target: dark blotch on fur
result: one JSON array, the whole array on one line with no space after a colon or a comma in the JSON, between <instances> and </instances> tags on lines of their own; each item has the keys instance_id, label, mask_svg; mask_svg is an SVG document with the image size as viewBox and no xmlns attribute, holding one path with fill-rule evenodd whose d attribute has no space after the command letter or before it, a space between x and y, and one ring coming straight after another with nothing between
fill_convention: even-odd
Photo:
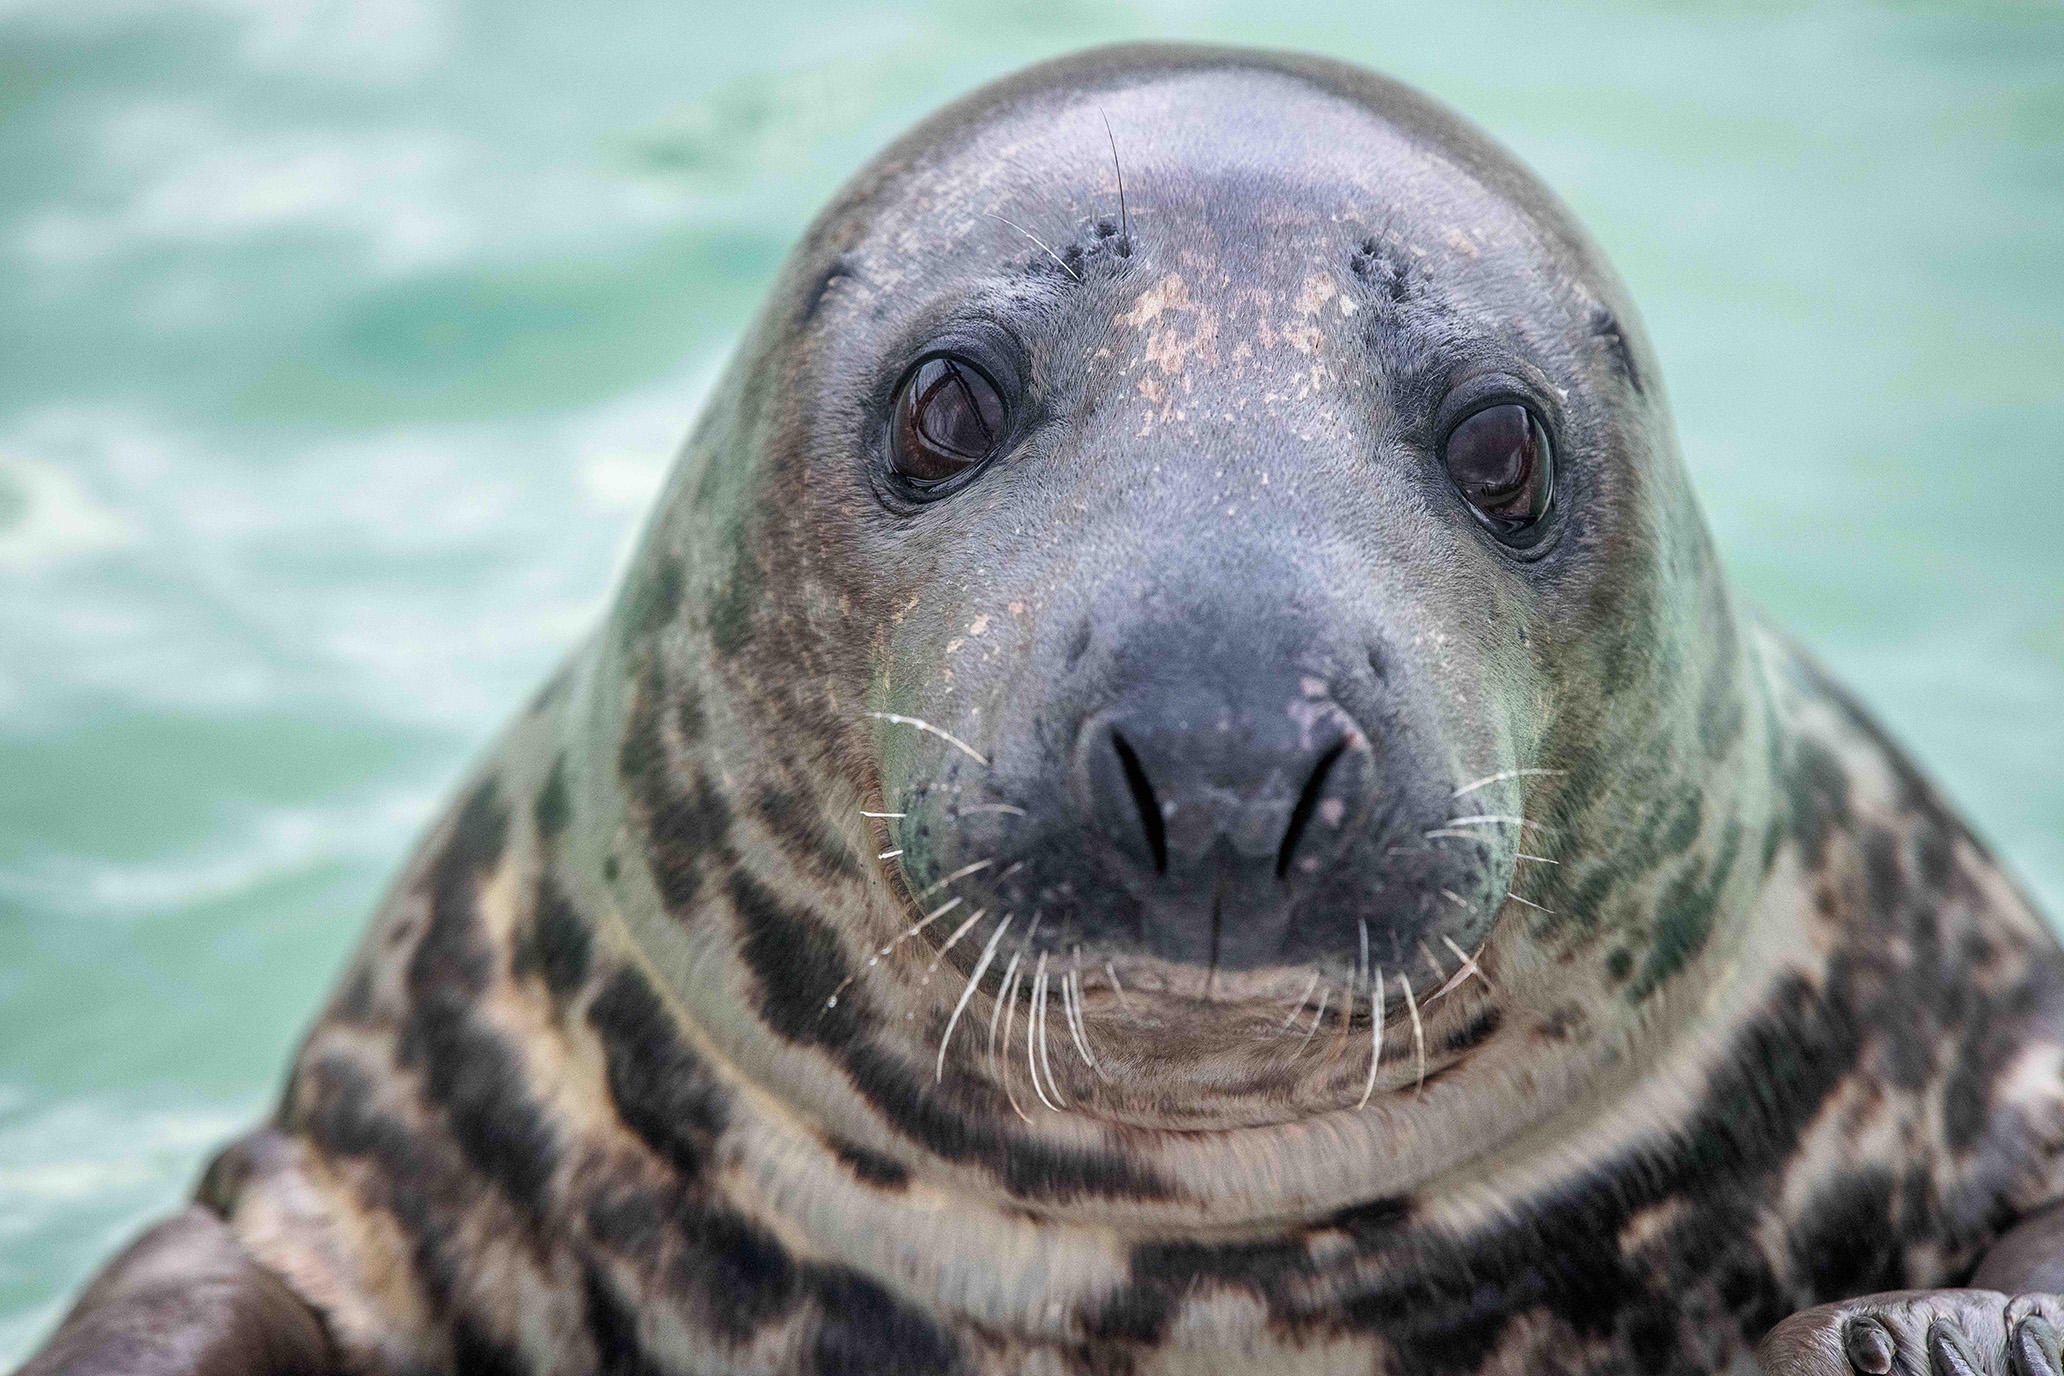
<instances>
[{"instance_id":1,"label":"dark blotch on fur","mask_svg":"<svg viewBox=\"0 0 2064 1376\"><path fill-rule=\"evenodd\" d=\"M1965 1152L1976 1146L1992 1126L1995 1106L1994 1082L2008 1063L2028 1045L2029 1026L2045 998L2055 999L2057 975L2047 964L2032 972L2030 980L1998 995L1970 999L1958 1054L1943 1089L1942 1104L1945 1140L1952 1151Z\"/></svg>"},{"instance_id":2,"label":"dark blotch on fur","mask_svg":"<svg viewBox=\"0 0 2064 1376\"><path fill-rule=\"evenodd\" d=\"M760 572L746 546L749 522L741 519L728 541L732 554L729 576L711 599L708 612L708 628L711 646L721 660L734 659L752 643L756 629L754 611L763 589Z\"/></svg>"},{"instance_id":3,"label":"dark blotch on fur","mask_svg":"<svg viewBox=\"0 0 2064 1376\"><path fill-rule=\"evenodd\" d=\"M1880 1168L1849 1173L1816 1193L1788 1231L1794 1265L1814 1295L1858 1295L1906 1288L1907 1278L1900 1243L1902 1234L1894 1215L1895 1186L1891 1172Z\"/></svg>"},{"instance_id":4,"label":"dark blotch on fur","mask_svg":"<svg viewBox=\"0 0 2064 1376\"><path fill-rule=\"evenodd\" d=\"M599 1266L591 1263L583 1271L584 1320L594 1351L596 1376L665 1376L669 1369L647 1356L638 1337L634 1308L617 1295Z\"/></svg>"},{"instance_id":5,"label":"dark blotch on fur","mask_svg":"<svg viewBox=\"0 0 2064 1376\"><path fill-rule=\"evenodd\" d=\"M411 1009L400 1040L400 1062L420 1069L426 1098L446 1111L452 1137L472 1166L497 1184L526 1219L540 1226L548 1213L547 1189L560 1159L556 1134L545 1113L528 1092L528 1066L502 1033L476 1022L471 1011L492 982L494 955L476 922L478 889L500 861L509 820L492 780L477 786L459 813L451 838L433 864L428 877L429 919L406 970Z\"/></svg>"},{"instance_id":6,"label":"dark blotch on fur","mask_svg":"<svg viewBox=\"0 0 2064 1376\"><path fill-rule=\"evenodd\" d=\"M1496 1005L1486 1004L1472 1012L1467 1021L1447 1034L1440 1044L1439 1050L1444 1053L1457 1053L1473 1049L1491 1038L1502 1023L1503 1014Z\"/></svg>"},{"instance_id":7,"label":"dark blotch on fur","mask_svg":"<svg viewBox=\"0 0 2064 1376\"><path fill-rule=\"evenodd\" d=\"M860 1180L879 1189L898 1192L907 1188L910 1173L901 1162L842 1138L832 1138L828 1144L833 1153Z\"/></svg>"},{"instance_id":8,"label":"dark blotch on fur","mask_svg":"<svg viewBox=\"0 0 2064 1376\"><path fill-rule=\"evenodd\" d=\"M532 917L517 930L511 952L511 973L518 978L541 976L556 1005L561 1005L585 983L590 966L593 938L588 926L549 872L540 877L534 893Z\"/></svg>"},{"instance_id":9,"label":"dark blotch on fur","mask_svg":"<svg viewBox=\"0 0 2064 1376\"><path fill-rule=\"evenodd\" d=\"M529 1376L532 1369L517 1347L488 1332L470 1317L462 1314L453 1320L451 1327L452 1367L461 1376Z\"/></svg>"},{"instance_id":10,"label":"dark blotch on fur","mask_svg":"<svg viewBox=\"0 0 2064 1376\"><path fill-rule=\"evenodd\" d=\"M733 1343L747 1342L762 1328L787 1316L801 1300L799 1268L776 1238L729 1209L709 1206L703 1188L680 1184L665 1190L607 1187L592 1199L585 1219L595 1242L645 1269L654 1284L690 1299L697 1319L722 1338Z\"/></svg>"},{"instance_id":11,"label":"dark blotch on fur","mask_svg":"<svg viewBox=\"0 0 2064 1376\"><path fill-rule=\"evenodd\" d=\"M698 1057L680 1040L676 1027L643 974L627 966L610 977L589 1008L588 1020L603 1041L610 1096L623 1122L686 1179L699 1178L728 1119L725 1094Z\"/></svg>"},{"instance_id":12,"label":"dark blotch on fur","mask_svg":"<svg viewBox=\"0 0 2064 1376\"><path fill-rule=\"evenodd\" d=\"M646 859L655 884L670 913L683 919L691 915L709 864L730 862L727 839L732 816L729 804L704 776L697 775L688 793L679 792L671 781L660 713L663 684L655 666L638 679L617 764L647 834Z\"/></svg>"},{"instance_id":13,"label":"dark blotch on fur","mask_svg":"<svg viewBox=\"0 0 2064 1376\"><path fill-rule=\"evenodd\" d=\"M1712 931L1720 900L1740 852L1742 832L1739 824L1729 821L1719 851L1710 864L1692 862L1663 892L1658 903L1651 947L1643 972L1626 991L1629 1001L1640 1002L1700 953Z\"/></svg>"},{"instance_id":14,"label":"dark blotch on fur","mask_svg":"<svg viewBox=\"0 0 2064 1376\"><path fill-rule=\"evenodd\" d=\"M947 1376L969 1369L953 1335L867 1277L842 1267L810 1266L805 1280L821 1314L805 1348L801 1370L809 1376L877 1376L888 1371Z\"/></svg>"},{"instance_id":15,"label":"dark blotch on fur","mask_svg":"<svg viewBox=\"0 0 2064 1376\"><path fill-rule=\"evenodd\" d=\"M1796 741L1790 765L1784 776L1793 834L1801 849L1803 861L1810 868L1824 868L1830 840L1852 824L1849 781L1839 761L1829 750L1809 738Z\"/></svg>"},{"instance_id":16,"label":"dark blotch on fur","mask_svg":"<svg viewBox=\"0 0 2064 1376\"><path fill-rule=\"evenodd\" d=\"M803 792L772 784L759 792L752 802L755 814L784 852L793 859L806 860L821 876L847 880L860 878L860 867L840 836L825 824L821 813Z\"/></svg>"},{"instance_id":17,"label":"dark blotch on fur","mask_svg":"<svg viewBox=\"0 0 2064 1376\"><path fill-rule=\"evenodd\" d=\"M572 818L572 808L566 778L566 755L562 752L555 757L551 768L534 804L533 815L540 836L548 843L558 839Z\"/></svg>"},{"instance_id":18,"label":"dark blotch on fur","mask_svg":"<svg viewBox=\"0 0 2064 1376\"><path fill-rule=\"evenodd\" d=\"M847 982L853 973L833 929L812 913L786 904L748 873L736 870L730 878L730 896L737 910L744 959L759 977L758 1014L776 1033L792 1041L834 1048L847 1045L863 1029L863 999ZM845 985L848 994L831 1007L829 999Z\"/></svg>"}]
</instances>

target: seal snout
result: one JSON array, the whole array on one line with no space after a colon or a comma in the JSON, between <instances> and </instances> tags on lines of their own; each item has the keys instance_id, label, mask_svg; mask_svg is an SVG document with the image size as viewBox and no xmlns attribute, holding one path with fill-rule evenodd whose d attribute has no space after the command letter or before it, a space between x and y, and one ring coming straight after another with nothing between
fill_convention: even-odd
<instances>
[{"instance_id":1,"label":"seal snout","mask_svg":"<svg viewBox=\"0 0 2064 1376\"><path fill-rule=\"evenodd\" d=\"M1116 862L1125 886L1151 905L1191 911L1277 909L1330 865L1366 813L1374 770L1370 736L1329 694L1323 679L1292 675L1284 682L1252 684L1244 694L1196 683L1143 689L1087 718L1079 731L1074 754L1074 796L1083 827Z\"/></svg>"}]
</instances>

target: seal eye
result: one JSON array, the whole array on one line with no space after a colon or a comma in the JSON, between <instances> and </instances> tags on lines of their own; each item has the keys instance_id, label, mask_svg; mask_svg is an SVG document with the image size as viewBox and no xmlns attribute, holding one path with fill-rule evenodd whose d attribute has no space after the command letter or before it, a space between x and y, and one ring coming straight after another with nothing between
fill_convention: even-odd
<instances>
[{"instance_id":1,"label":"seal eye","mask_svg":"<svg viewBox=\"0 0 2064 1376\"><path fill-rule=\"evenodd\" d=\"M922 360L906 378L897 399L891 429L891 457L895 472L921 485L941 483L986 458L995 447L1005 428L1005 406L999 390L986 374L963 358L941 355Z\"/></svg>"},{"instance_id":2,"label":"seal eye","mask_svg":"<svg viewBox=\"0 0 2064 1376\"><path fill-rule=\"evenodd\" d=\"M1451 479L1487 525L1503 539L1518 536L1537 524L1547 514L1554 490L1553 452L1543 425L1530 409L1516 402L1488 406L1466 416L1449 432L1442 454Z\"/></svg>"}]
</instances>

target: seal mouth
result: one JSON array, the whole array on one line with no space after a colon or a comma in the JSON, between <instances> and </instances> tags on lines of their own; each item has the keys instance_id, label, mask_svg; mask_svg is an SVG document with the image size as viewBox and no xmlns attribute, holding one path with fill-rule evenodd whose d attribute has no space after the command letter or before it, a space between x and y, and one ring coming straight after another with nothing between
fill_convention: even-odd
<instances>
[{"instance_id":1,"label":"seal mouth","mask_svg":"<svg viewBox=\"0 0 2064 1376\"><path fill-rule=\"evenodd\" d=\"M1455 1031L1495 999L1496 987L1481 963L1485 945L1469 950L1446 937L1447 962L1424 949L1417 969L1388 969L1366 956L1337 971L1274 969L1210 973L1201 985L1196 968L1135 952L1095 953L1041 942L1043 923L1035 921L1013 942L1014 923L1002 919L964 968L951 957L983 919L979 909L945 934L929 939L931 972L953 963L962 985L935 1049L935 1078L975 1071L998 1083L1021 1117L1038 1108L1160 1130L1260 1127L1304 1119L1326 1112L1364 1109L1378 1093L1415 1093L1454 1062Z\"/></svg>"}]
</instances>

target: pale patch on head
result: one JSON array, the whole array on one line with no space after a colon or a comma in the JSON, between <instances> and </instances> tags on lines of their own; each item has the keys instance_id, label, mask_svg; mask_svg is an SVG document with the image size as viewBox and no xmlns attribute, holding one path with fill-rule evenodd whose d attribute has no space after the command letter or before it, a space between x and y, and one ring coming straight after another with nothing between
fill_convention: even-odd
<instances>
[{"instance_id":1,"label":"pale patch on head","mask_svg":"<svg viewBox=\"0 0 2064 1376\"><path fill-rule=\"evenodd\" d=\"M1130 311L1116 317L1114 323L1148 331L1148 336L1140 356L1170 379L1181 378L1192 354L1208 365L1216 362L1217 312L1192 300L1187 284L1179 272L1170 272L1143 291ZM1187 332L1177 327L1174 314L1187 315L1192 325ZM1145 395L1146 379L1142 379L1142 391Z\"/></svg>"}]
</instances>

